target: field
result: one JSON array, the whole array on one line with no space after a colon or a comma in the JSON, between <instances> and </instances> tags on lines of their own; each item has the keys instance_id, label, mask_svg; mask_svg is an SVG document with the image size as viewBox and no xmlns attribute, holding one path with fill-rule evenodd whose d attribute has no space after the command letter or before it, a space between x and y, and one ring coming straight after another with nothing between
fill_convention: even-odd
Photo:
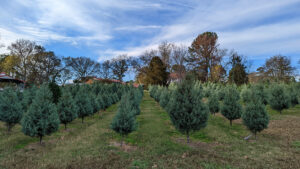
<instances>
[{"instance_id":1,"label":"field","mask_svg":"<svg viewBox=\"0 0 300 169\"><path fill-rule=\"evenodd\" d=\"M191 144L186 144L185 140L185 136L175 130L170 121L168 114L150 96L146 91L141 104L141 114L137 116L139 125L138 130L130 134L125 140L125 144L121 149L120 144L121 137L109 128L111 122L117 110L117 104L110 107L104 112L97 113L85 119L84 125L79 118L74 120L66 131L62 125L59 131L50 136L46 136L43 145L39 145L38 138L32 138L24 135L21 131L21 126L18 125L13 128L11 133L7 134L5 125L0 122L0 168L26 168L30 169L39 168L111 168L115 169L120 168L220 168L300 168L300 105L283 111L282 115L268 107L268 111L271 118L269 128L260 133L257 140L251 139L246 142L243 138L251 134L244 126L240 120L234 121L233 126L229 126L229 121L219 114L215 116L210 116L208 126L204 129L191 135Z\"/></svg>"}]
</instances>

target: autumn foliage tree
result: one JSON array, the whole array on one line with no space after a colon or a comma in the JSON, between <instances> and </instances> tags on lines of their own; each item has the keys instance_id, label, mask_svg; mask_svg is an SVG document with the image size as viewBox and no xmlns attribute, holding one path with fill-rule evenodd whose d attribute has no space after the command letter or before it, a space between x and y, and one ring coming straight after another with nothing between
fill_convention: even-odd
<instances>
[{"instance_id":1,"label":"autumn foliage tree","mask_svg":"<svg viewBox=\"0 0 300 169\"><path fill-rule=\"evenodd\" d=\"M190 55L186 58L190 66L191 64L193 68L198 74L200 80L204 81L208 81L210 76L211 76L210 72L212 72L213 67L217 65L221 62L224 52L224 51L219 49L219 44L217 43L218 39L218 35L214 32L205 32L201 34L192 42L191 48L190 46L189 51Z\"/></svg>"}]
</instances>

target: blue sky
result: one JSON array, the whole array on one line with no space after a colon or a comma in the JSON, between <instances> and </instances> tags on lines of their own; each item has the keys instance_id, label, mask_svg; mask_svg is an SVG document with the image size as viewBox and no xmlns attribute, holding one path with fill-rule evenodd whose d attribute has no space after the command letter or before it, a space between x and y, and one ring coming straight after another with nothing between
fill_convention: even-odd
<instances>
[{"instance_id":1,"label":"blue sky","mask_svg":"<svg viewBox=\"0 0 300 169\"><path fill-rule=\"evenodd\" d=\"M300 0L182 0L67 0L0 0L0 42L6 46L19 38L33 40L60 56L86 56L101 61L112 58L120 54L127 54L131 56L137 56L147 49L156 48L159 43L167 41L189 46L194 38L199 34L206 31L213 31L218 33L221 48L233 49L249 58L253 63L252 69L254 70L264 62L266 58L278 54L289 56L292 60L294 66L297 66L296 61L300 59ZM0 53L7 52L6 48L1 48Z\"/></svg>"}]
</instances>

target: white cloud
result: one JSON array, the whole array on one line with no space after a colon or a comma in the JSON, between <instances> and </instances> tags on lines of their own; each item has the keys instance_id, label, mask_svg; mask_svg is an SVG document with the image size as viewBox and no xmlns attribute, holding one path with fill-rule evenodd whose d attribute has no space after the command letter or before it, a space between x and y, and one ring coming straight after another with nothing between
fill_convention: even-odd
<instances>
[{"instance_id":1,"label":"white cloud","mask_svg":"<svg viewBox=\"0 0 300 169\"><path fill-rule=\"evenodd\" d=\"M239 1L232 1L215 0L213 1L203 1L196 6L181 17L174 20L173 24L162 27L160 33L146 42L149 42L138 47L128 48L123 52L131 53L136 55L140 54L150 46L154 46L163 41L168 41L178 43L182 43L186 45L190 45L193 39L199 34L206 31L213 31L218 33L221 46L229 49L233 48L246 55L252 55L256 56L265 54L269 54L300 52L299 44L300 38L300 18L291 20L287 19L272 22L267 24L263 21L275 16L279 17L287 12L288 8L299 2L298 0L287 0L283 1L279 0L275 0L271 3L267 0L263 0L249 1L245 0Z\"/></svg>"},{"instance_id":2,"label":"white cloud","mask_svg":"<svg viewBox=\"0 0 300 169\"><path fill-rule=\"evenodd\" d=\"M148 29L158 29L162 28L162 26L156 25L132 25L134 26L129 26L119 27L115 28L115 30L120 31L140 31Z\"/></svg>"}]
</instances>

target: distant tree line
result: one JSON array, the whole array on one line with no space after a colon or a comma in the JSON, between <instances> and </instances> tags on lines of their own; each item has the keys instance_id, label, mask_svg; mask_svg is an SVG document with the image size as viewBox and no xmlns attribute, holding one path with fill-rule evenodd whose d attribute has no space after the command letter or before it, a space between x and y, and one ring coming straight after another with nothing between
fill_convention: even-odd
<instances>
[{"instance_id":1,"label":"distant tree line","mask_svg":"<svg viewBox=\"0 0 300 169\"><path fill-rule=\"evenodd\" d=\"M225 83L227 82L239 85L248 83L251 65L245 56L239 54L233 50L221 49L218 40L218 35L213 32L204 32L195 38L189 47L182 45L178 45L166 41L161 43L158 48L145 51L144 53L137 57L128 56L127 54L117 56L113 59L104 61L100 63L87 57L82 56L78 57L59 57L52 51L47 51L43 46L39 45L32 41L20 39L8 46L9 53L0 56L0 71L12 74L17 78L36 85L46 82L55 81L63 85L68 81L72 79L76 82L80 82L95 76L105 79L116 79L122 81L125 76L129 71L133 71L136 75L136 82L147 85L152 84L167 85L173 80L181 81L187 75L191 75L195 79L204 82ZM266 60L265 64L258 68L255 76L259 77L259 81L282 81L287 82L295 80L296 68L291 65L291 58L281 55L276 55Z\"/></svg>"}]
</instances>

